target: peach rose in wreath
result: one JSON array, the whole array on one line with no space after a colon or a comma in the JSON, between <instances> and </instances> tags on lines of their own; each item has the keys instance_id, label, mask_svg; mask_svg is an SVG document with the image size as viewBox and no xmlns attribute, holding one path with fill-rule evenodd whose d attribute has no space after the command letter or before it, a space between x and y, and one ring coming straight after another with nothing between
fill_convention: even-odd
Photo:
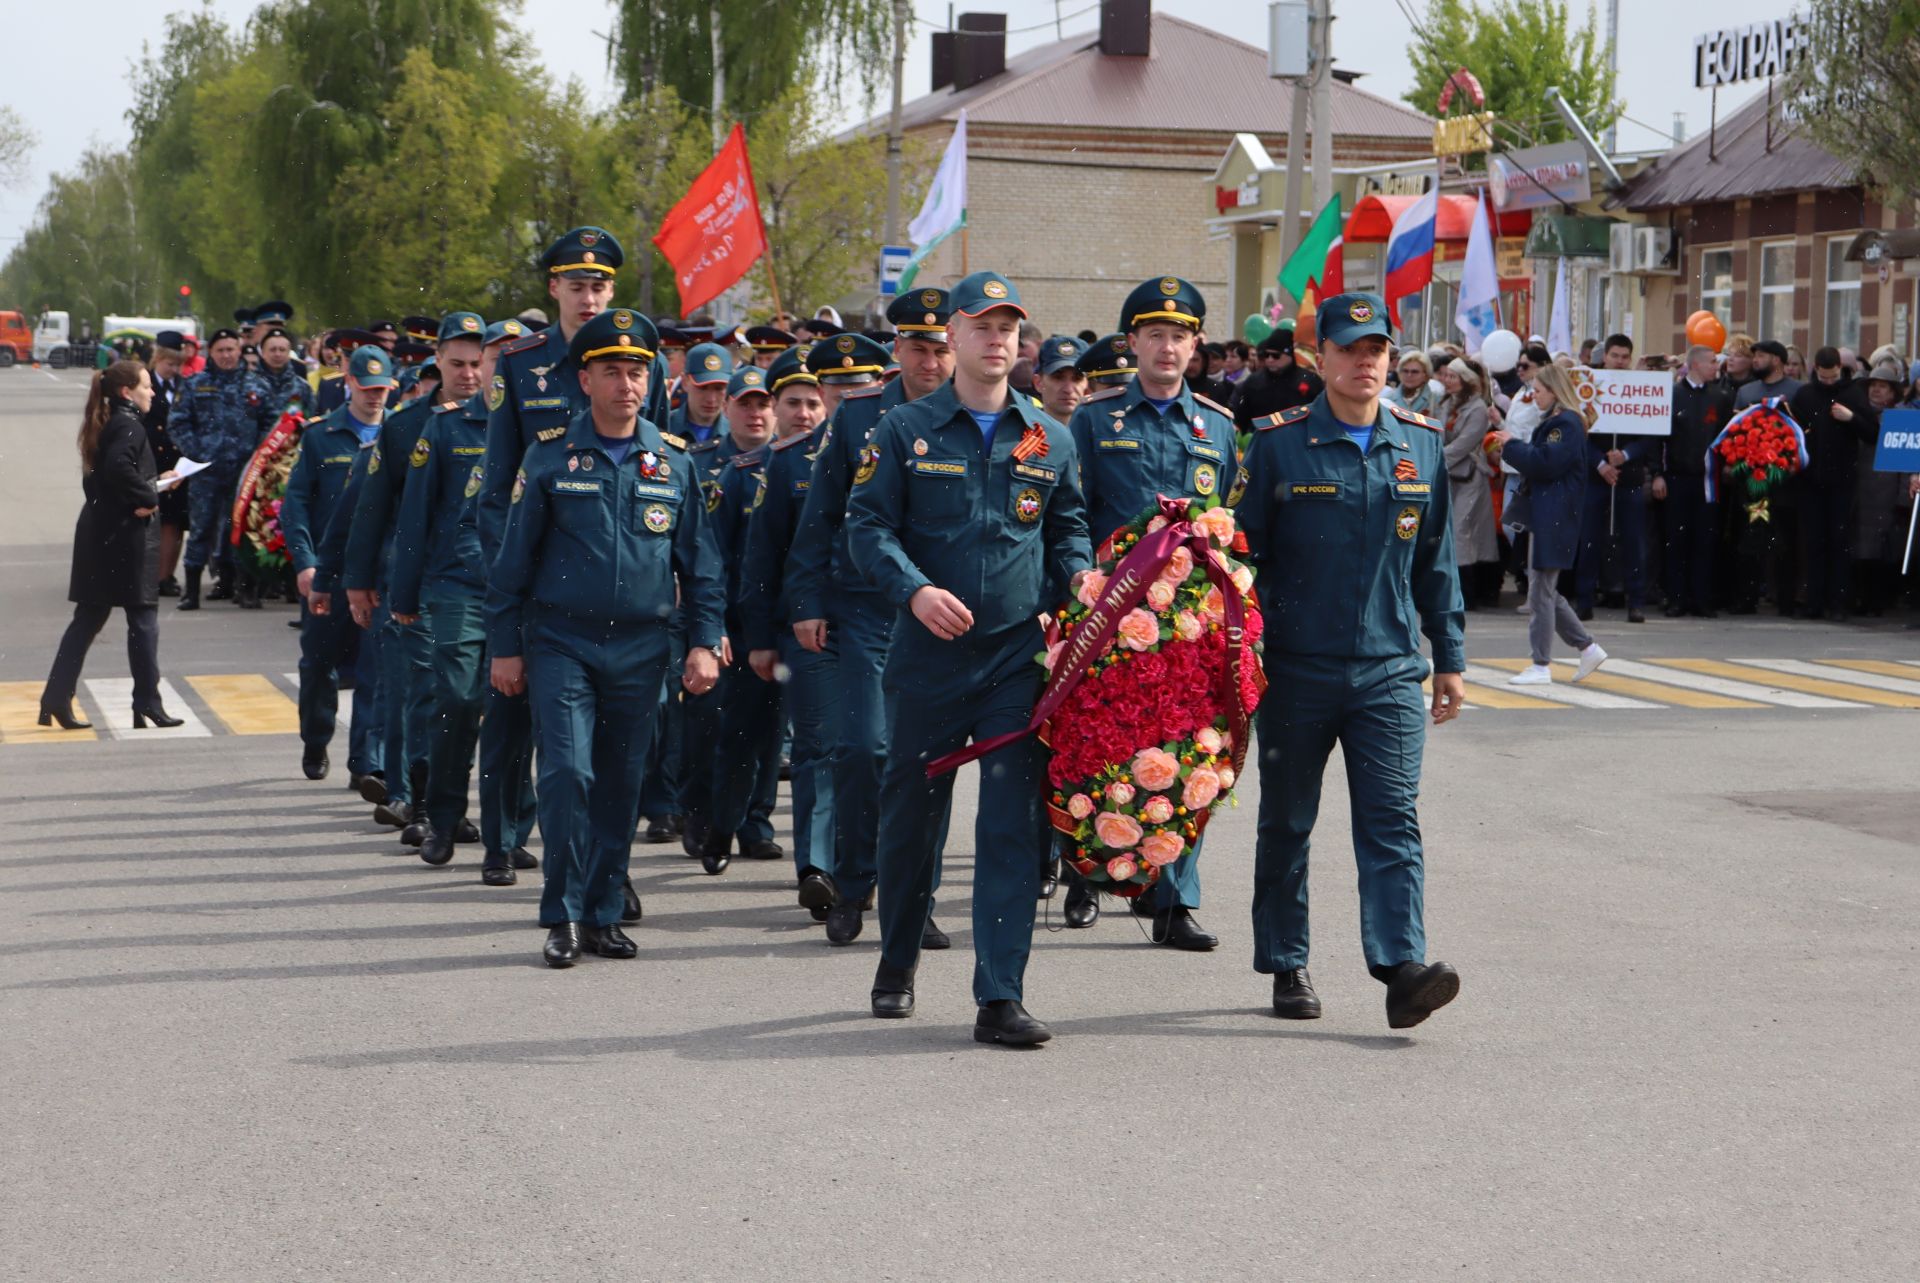
<instances>
[{"instance_id":1,"label":"peach rose in wreath","mask_svg":"<svg viewBox=\"0 0 1920 1283\"><path fill-rule=\"evenodd\" d=\"M1157 580L1146 589L1145 601L1148 608L1157 613L1163 613L1171 607L1175 598L1175 588L1165 580Z\"/></svg>"},{"instance_id":2,"label":"peach rose in wreath","mask_svg":"<svg viewBox=\"0 0 1920 1283\"><path fill-rule=\"evenodd\" d=\"M1236 778L1236 774L1231 764L1223 764L1216 768L1216 774L1219 779L1221 791L1225 791L1232 788Z\"/></svg>"},{"instance_id":3,"label":"peach rose in wreath","mask_svg":"<svg viewBox=\"0 0 1920 1283\"><path fill-rule=\"evenodd\" d=\"M1124 806L1129 805L1135 797L1135 790L1133 785L1123 780L1119 780L1108 785L1105 791L1106 797L1117 805Z\"/></svg>"},{"instance_id":4,"label":"peach rose in wreath","mask_svg":"<svg viewBox=\"0 0 1920 1283\"><path fill-rule=\"evenodd\" d=\"M1223 507L1213 507L1192 519L1194 527L1224 548L1231 543L1235 530L1234 518L1230 509Z\"/></svg>"},{"instance_id":5,"label":"peach rose in wreath","mask_svg":"<svg viewBox=\"0 0 1920 1283\"><path fill-rule=\"evenodd\" d=\"M1151 535L1166 527L1169 523L1166 517L1159 515L1155 515L1150 519L1145 528L1145 533Z\"/></svg>"},{"instance_id":6,"label":"peach rose in wreath","mask_svg":"<svg viewBox=\"0 0 1920 1283\"><path fill-rule=\"evenodd\" d=\"M1106 868L1109 877L1116 882L1127 882L1138 872L1138 865L1134 860L1125 856L1116 856L1107 861Z\"/></svg>"},{"instance_id":7,"label":"peach rose in wreath","mask_svg":"<svg viewBox=\"0 0 1920 1283\"><path fill-rule=\"evenodd\" d=\"M1223 787L1217 771L1208 767L1198 767L1187 777L1182 794L1182 803L1191 811L1203 810L1217 799Z\"/></svg>"},{"instance_id":8,"label":"peach rose in wreath","mask_svg":"<svg viewBox=\"0 0 1920 1283\"><path fill-rule=\"evenodd\" d=\"M1253 590L1254 578L1252 571L1244 565L1234 567L1231 573L1231 581L1239 592L1244 595L1248 594Z\"/></svg>"},{"instance_id":9,"label":"peach rose in wreath","mask_svg":"<svg viewBox=\"0 0 1920 1283\"><path fill-rule=\"evenodd\" d=\"M1179 762L1173 755L1160 748L1147 748L1139 751L1133 760L1132 771L1134 777L1141 787L1156 792L1167 788L1177 780L1179 775Z\"/></svg>"},{"instance_id":10,"label":"peach rose in wreath","mask_svg":"<svg viewBox=\"0 0 1920 1283\"><path fill-rule=\"evenodd\" d=\"M1184 852L1184 844L1178 836L1169 832L1160 832L1145 837L1140 845L1140 855L1149 866L1162 867L1176 861Z\"/></svg>"},{"instance_id":11,"label":"peach rose in wreath","mask_svg":"<svg viewBox=\"0 0 1920 1283\"><path fill-rule=\"evenodd\" d=\"M1130 849L1140 841L1143 831L1139 823L1131 817L1115 812L1102 812L1095 818L1094 825L1096 834L1103 845L1113 849L1122 850Z\"/></svg>"},{"instance_id":12,"label":"peach rose in wreath","mask_svg":"<svg viewBox=\"0 0 1920 1283\"><path fill-rule=\"evenodd\" d=\"M1179 639L1190 642L1198 640L1204 634L1205 626L1198 616L1189 610L1181 610L1176 615L1173 622L1174 632Z\"/></svg>"},{"instance_id":13,"label":"peach rose in wreath","mask_svg":"<svg viewBox=\"0 0 1920 1283\"><path fill-rule=\"evenodd\" d=\"M1109 578L1098 570L1088 570L1083 579L1076 596L1081 605L1092 608L1104 592Z\"/></svg>"},{"instance_id":14,"label":"peach rose in wreath","mask_svg":"<svg viewBox=\"0 0 1920 1283\"><path fill-rule=\"evenodd\" d=\"M1160 576L1160 580L1175 586L1183 583L1192 572L1194 563L1190 550L1183 545L1174 550Z\"/></svg>"},{"instance_id":15,"label":"peach rose in wreath","mask_svg":"<svg viewBox=\"0 0 1920 1283\"><path fill-rule=\"evenodd\" d=\"M1206 753L1216 754L1224 750L1226 741L1222 733L1214 727L1202 727L1195 734L1196 746Z\"/></svg>"},{"instance_id":16,"label":"peach rose in wreath","mask_svg":"<svg viewBox=\"0 0 1920 1283\"><path fill-rule=\"evenodd\" d=\"M1160 639L1158 623L1154 615L1143 609L1134 608L1119 623L1118 636L1120 645L1132 650L1143 652L1158 644Z\"/></svg>"},{"instance_id":17,"label":"peach rose in wreath","mask_svg":"<svg viewBox=\"0 0 1920 1283\"><path fill-rule=\"evenodd\" d=\"M1224 598L1218 586L1209 586L1201 603L1202 614L1208 621L1217 622L1224 620Z\"/></svg>"},{"instance_id":18,"label":"peach rose in wreath","mask_svg":"<svg viewBox=\"0 0 1920 1283\"><path fill-rule=\"evenodd\" d=\"M1070 816L1077 820L1084 820L1094 812L1095 808L1091 798L1083 793L1077 793L1070 798L1067 804L1067 810Z\"/></svg>"},{"instance_id":19,"label":"peach rose in wreath","mask_svg":"<svg viewBox=\"0 0 1920 1283\"><path fill-rule=\"evenodd\" d=\"M1173 817L1174 807L1170 799L1161 794L1155 794L1147 799L1141 810L1141 818L1150 824L1164 824Z\"/></svg>"}]
</instances>

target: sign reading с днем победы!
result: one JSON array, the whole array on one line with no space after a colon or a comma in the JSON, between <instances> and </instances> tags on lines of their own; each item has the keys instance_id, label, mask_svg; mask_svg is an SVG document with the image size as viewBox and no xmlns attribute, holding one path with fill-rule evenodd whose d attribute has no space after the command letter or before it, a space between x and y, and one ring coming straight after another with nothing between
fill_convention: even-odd
<instances>
[{"instance_id":1,"label":"sign reading \u0441 \u0434\u043d\u0435\u043c \u043f\u043e\u0431\u0435\u0434\u044b!","mask_svg":"<svg viewBox=\"0 0 1920 1283\"><path fill-rule=\"evenodd\" d=\"M1583 403L1597 414L1588 432L1664 436L1671 435L1672 395L1672 375L1662 371L1640 371L1580 369L1569 372Z\"/></svg>"},{"instance_id":2,"label":"sign reading \u0441 \u0434\u043d\u0435\u043c \u043f\u043e\u0431\u0435\u0434\u044b!","mask_svg":"<svg viewBox=\"0 0 1920 1283\"><path fill-rule=\"evenodd\" d=\"M1873 467L1879 472L1920 472L1920 409L1895 409L1882 413Z\"/></svg>"}]
</instances>

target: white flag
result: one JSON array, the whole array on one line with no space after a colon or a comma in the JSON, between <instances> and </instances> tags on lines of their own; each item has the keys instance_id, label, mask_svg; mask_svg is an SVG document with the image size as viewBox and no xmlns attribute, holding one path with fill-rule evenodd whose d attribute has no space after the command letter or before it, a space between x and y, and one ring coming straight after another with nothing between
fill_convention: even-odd
<instances>
[{"instance_id":1,"label":"white flag","mask_svg":"<svg viewBox=\"0 0 1920 1283\"><path fill-rule=\"evenodd\" d=\"M903 270L897 289L903 292L910 287L924 258L949 235L966 225L966 163L967 141L966 112L962 110L920 212L909 225L908 236L916 249Z\"/></svg>"},{"instance_id":2,"label":"white flag","mask_svg":"<svg viewBox=\"0 0 1920 1283\"><path fill-rule=\"evenodd\" d=\"M1546 341L1549 352L1556 356L1563 352L1574 353L1570 317L1571 295L1567 259L1563 256L1559 261Z\"/></svg>"},{"instance_id":3,"label":"white flag","mask_svg":"<svg viewBox=\"0 0 1920 1283\"><path fill-rule=\"evenodd\" d=\"M1468 354L1477 356L1485 337L1500 326L1498 312L1499 282L1485 197L1482 193L1476 199L1476 210L1462 272L1455 321L1463 335L1465 348Z\"/></svg>"}]
</instances>

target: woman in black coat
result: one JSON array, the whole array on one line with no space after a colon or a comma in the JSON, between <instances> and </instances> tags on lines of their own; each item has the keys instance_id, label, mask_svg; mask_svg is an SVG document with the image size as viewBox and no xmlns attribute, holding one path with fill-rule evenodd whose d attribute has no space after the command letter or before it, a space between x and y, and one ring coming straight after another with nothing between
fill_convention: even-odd
<instances>
[{"instance_id":1,"label":"woman in black coat","mask_svg":"<svg viewBox=\"0 0 1920 1283\"><path fill-rule=\"evenodd\" d=\"M76 716L72 702L88 649L115 607L121 608L127 617L129 666L134 679L133 726L179 726L161 704L157 655L157 581L158 529L153 520L159 501L155 462L141 418L152 402L153 386L142 363L120 359L95 375L87 401L78 443L82 461L85 504L77 522L69 594L77 609L60 645L40 702L39 724L81 730L91 725Z\"/></svg>"}]
</instances>

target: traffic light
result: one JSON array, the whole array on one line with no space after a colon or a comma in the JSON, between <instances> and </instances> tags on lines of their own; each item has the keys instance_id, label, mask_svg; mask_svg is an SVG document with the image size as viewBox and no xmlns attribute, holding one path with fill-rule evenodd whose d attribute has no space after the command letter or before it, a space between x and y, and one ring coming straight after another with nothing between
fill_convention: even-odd
<instances>
[{"instance_id":1,"label":"traffic light","mask_svg":"<svg viewBox=\"0 0 1920 1283\"><path fill-rule=\"evenodd\" d=\"M192 292L190 285L182 284L179 288L179 294L183 300L190 299Z\"/></svg>"}]
</instances>

